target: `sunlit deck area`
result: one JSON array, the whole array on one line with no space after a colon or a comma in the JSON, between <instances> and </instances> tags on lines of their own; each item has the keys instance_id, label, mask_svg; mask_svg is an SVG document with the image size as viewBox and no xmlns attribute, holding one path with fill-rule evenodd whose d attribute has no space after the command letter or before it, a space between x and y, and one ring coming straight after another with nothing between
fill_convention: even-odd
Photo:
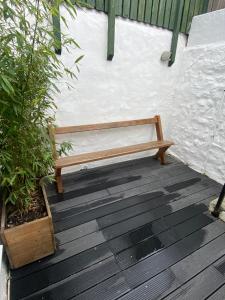
<instances>
[{"instance_id":1,"label":"sunlit deck area","mask_svg":"<svg viewBox=\"0 0 225 300\"><path fill-rule=\"evenodd\" d=\"M144 158L64 175L63 179L65 191L60 197L55 191L55 185L49 186L48 191L54 222L57 251L54 255L11 272L11 293L12 299L72 299L95 300L130 299L134 300L167 299L225 299L225 224L211 216L207 210L208 202L218 196L221 186L207 177L199 174L172 157L168 157L170 164L162 166L153 157Z\"/></svg>"}]
</instances>

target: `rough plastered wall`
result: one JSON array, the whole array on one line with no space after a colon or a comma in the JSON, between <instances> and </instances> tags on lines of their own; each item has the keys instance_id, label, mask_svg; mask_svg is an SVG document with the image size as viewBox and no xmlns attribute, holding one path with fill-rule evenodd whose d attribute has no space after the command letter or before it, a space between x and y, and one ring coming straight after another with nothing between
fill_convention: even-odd
<instances>
[{"instance_id":1,"label":"rough plastered wall","mask_svg":"<svg viewBox=\"0 0 225 300\"><path fill-rule=\"evenodd\" d=\"M166 105L177 82L177 76L184 47L186 43L185 35L180 35L176 63L170 68L160 61L161 53L170 49L172 33L167 30L116 17L115 54L112 62L106 61L107 42L107 16L94 10L78 10L77 20L72 20L62 7L61 12L67 19L69 26L69 33L73 35L83 50L73 50L70 55L63 48L62 60L70 69L76 57L82 54L86 55L80 63L80 73L77 81L69 81L75 85L75 89L68 90L65 85L65 78L58 84L62 94L54 96L58 107L57 114L57 125L65 125L84 124L134 119L151 117L159 113L162 117L166 137L166 131L170 118ZM154 132L150 126L145 126L94 132L65 136L64 139L73 141L74 153L80 153L134 144L148 141L154 138ZM96 162L88 165L100 165L148 155L148 153L141 153L127 157L121 157L110 160ZM66 28L62 27L63 32L67 32Z\"/></svg>"},{"instance_id":2,"label":"rough plastered wall","mask_svg":"<svg viewBox=\"0 0 225 300\"><path fill-rule=\"evenodd\" d=\"M225 178L225 100L224 96L225 82L225 10L215 11L215 12L200 16L194 18L191 29L188 45L184 52L179 78L173 96L173 106L169 131L169 136L174 139L176 146L171 149L172 153L198 171L206 174L210 177L224 184Z\"/></svg>"},{"instance_id":3,"label":"rough plastered wall","mask_svg":"<svg viewBox=\"0 0 225 300\"><path fill-rule=\"evenodd\" d=\"M8 281L9 275L7 262L6 255L3 251L3 247L0 241L0 299L3 300L7 300L8 298Z\"/></svg>"}]
</instances>

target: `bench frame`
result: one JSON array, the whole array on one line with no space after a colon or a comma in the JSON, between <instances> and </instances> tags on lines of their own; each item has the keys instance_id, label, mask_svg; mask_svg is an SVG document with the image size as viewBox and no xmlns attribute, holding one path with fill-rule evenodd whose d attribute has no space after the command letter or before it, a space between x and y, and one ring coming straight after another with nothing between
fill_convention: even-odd
<instances>
[{"instance_id":1,"label":"bench frame","mask_svg":"<svg viewBox=\"0 0 225 300\"><path fill-rule=\"evenodd\" d=\"M159 159L161 162L161 164L165 164L165 153L168 148L174 143L163 140L163 134L160 115L156 115L156 116L152 118L135 120L106 123L86 125L82 125L63 127L55 127L49 126L49 135L52 142L52 146L53 156L55 160L55 174L57 189L58 193L63 193L63 186L61 172L62 168L65 167L80 164L85 162L89 162L128 154L135 153L152 149L159 149L155 156L155 159ZM146 125L151 125L149 124L155 125L156 132L157 138L157 142L152 142L153 146L147 149L143 149L142 145L148 144L142 144L121 148L116 148L100 152L102 153L106 152L108 153L114 150L114 154L107 157L103 156L96 159L90 157L85 160L82 160L82 162L73 161L74 156L70 156L71 160L70 164L63 165L63 163L60 164L60 159L58 156L56 148L55 135L90 131L110 129L115 128L135 126ZM122 154L120 150L129 148L129 152L124 151ZM94 153L86 153L87 157L92 154L98 153L96 152ZM117 149L120 151L116 154ZM61 157L61 162L63 159ZM140 146L139 148L136 146Z\"/></svg>"}]
</instances>

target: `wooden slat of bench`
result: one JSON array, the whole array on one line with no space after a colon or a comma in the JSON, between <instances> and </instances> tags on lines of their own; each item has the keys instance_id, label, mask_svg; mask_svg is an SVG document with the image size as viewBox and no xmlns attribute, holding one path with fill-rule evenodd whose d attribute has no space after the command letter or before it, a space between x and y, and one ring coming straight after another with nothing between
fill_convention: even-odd
<instances>
[{"instance_id":1,"label":"wooden slat of bench","mask_svg":"<svg viewBox=\"0 0 225 300\"><path fill-rule=\"evenodd\" d=\"M142 125L154 124L158 122L158 120L155 116L154 118L142 119L136 120L122 121L106 123L93 124L87 125L79 125L75 126L61 127L55 128L55 134L61 134L72 133L81 132L98 130L116 128L133 126Z\"/></svg>"},{"instance_id":2,"label":"wooden slat of bench","mask_svg":"<svg viewBox=\"0 0 225 300\"><path fill-rule=\"evenodd\" d=\"M72 156L64 157L57 159L56 162L55 167L58 169L71 166L103 159L111 158L135 153L154 149L167 148L174 144L173 142L169 141L153 141L151 142L145 143L129 146L99 151L95 152L76 155Z\"/></svg>"}]
</instances>

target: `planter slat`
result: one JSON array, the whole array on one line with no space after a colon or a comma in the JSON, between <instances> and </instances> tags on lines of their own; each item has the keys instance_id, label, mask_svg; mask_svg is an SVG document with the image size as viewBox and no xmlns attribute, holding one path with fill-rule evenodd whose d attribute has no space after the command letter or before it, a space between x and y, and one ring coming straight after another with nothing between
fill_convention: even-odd
<instances>
[{"instance_id":1,"label":"planter slat","mask_svg":"<svg viewBox=\"0 0 225 300\"><path fill-rule=\"evenodd\" d=\"M55 252L55 243L51 212L49 206L44 186L43 184L42 188L47 210L47 216L12 228L5 228L6 220L6 215L4 206L2 212L1 233L1 237L3 242L5 246L6 252L8 256L11 268L17 268L52 254Z\"/></svg>"}]
</instances>

